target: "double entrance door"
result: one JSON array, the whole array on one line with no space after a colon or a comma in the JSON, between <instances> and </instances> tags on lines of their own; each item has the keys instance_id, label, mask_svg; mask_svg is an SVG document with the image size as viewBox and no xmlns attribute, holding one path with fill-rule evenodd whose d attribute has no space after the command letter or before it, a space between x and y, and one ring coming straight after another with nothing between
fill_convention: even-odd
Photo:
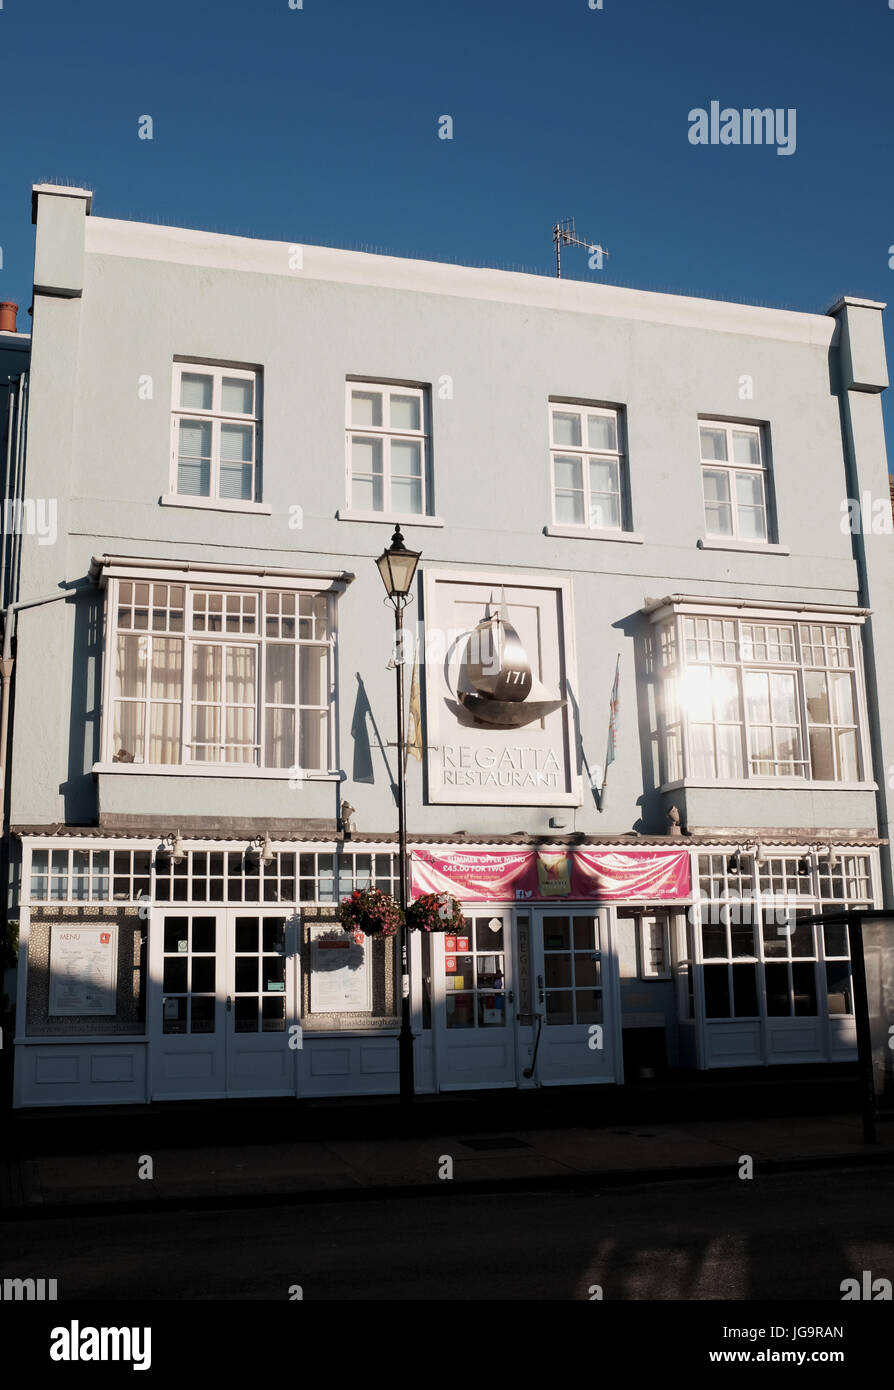
<instances>
[{"instance_id":1,"label":"double entrance door","mask_svg":"<svg viewBox=\"0 0 894 1390\"><path fill-rule=\"evenodd\" d=\"M192 908L155 910L150 928L150 980L147 1014L150 1021L150 1093L152 1099L292 1095L296 1089L296 1039L289 1029L297 1022L298 976L298 919L279 910L243 907L229 909Z\"/></svg>"},{"instance_id":2,"label":"double entrance door","mask_svg":"<svg viewBox=\"0 0 894 1390\"><path fill-rule=\"evenodd\" d=\"M434 1031L435 1067L439 1090L590 1083L616 1080L619 1037L616 976L611 946L609 914L606 909L470 909L462 935L433 937Z\"/></svg>"}]
</instances>

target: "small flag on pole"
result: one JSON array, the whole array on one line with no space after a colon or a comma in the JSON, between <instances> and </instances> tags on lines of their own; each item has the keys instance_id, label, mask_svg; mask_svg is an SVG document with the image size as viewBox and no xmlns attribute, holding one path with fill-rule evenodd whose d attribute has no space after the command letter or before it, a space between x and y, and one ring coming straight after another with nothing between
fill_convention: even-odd
<instances>
[{"instance_id":1,"label":"small flag on pole","mask_svg":"<svg viewBox=\"0 0 894 1390\"><path fill-rule=\"evenodd\" d=\"M617 657L616 670L611 694L610 709L607 743L602 785L600 793L600 811L604 805L608 768L609 764L615 760L617 747L617 730L619 699L620 652Z\"/></svg>"},{"instance_id":2,"label":"small flag on pole","mask_svg":"<svg viewBox=\"0 0 894 1390\"><path fill-rule=\"evenodd\" d=\"M404 765L406 769L407 756L411 755L421 762L423 745L422 735L420 696L418 673L418 650L414 662L410 692L408 725L405 746Z\"/></svg>"}]
</instances>

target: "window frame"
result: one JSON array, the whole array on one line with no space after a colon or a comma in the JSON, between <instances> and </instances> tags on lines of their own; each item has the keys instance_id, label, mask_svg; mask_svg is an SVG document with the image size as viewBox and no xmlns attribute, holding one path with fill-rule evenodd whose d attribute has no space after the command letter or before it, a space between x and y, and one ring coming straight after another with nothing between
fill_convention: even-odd
<instances>
[{"instance_id":1,"label":"window frame","mask_svg":"<svg viewBox=\"0 0 894 1390\"><path fill-rule=\"evenodd\" d=\"M709 1025L735 1024L744 1019L768 1025L781 1020L814 1019L827 1029L835 1019L854 1019L853 974L846 932L844 952L829 951L826 924L810 925L810 951L793 949L798 918L834 908L858 910L871 908L879 901L878 852L869 846L854 848L830 842L838 863L832 870L828 853L818 853L818 847L786 845L784 849L771 848L764 861L756 862L753 854L737 853L734 846L705 847L693 852L693 904L689 914L691 937L687 943L687 964L700 978L699 992L702 1023ZM758 1011L755 1015L734 1013L734 965L755 965ZM730 1013L708 1015L706 1005L705 968L727 968ZM787 1012L770 1012L766 968L785 967ZM798 1009L794 967L812 969L816 1010L813 1014ZM846 995L851 1007L833 1012L830 1008L829 967L847 971ZM734 954L731 935L737 922L748 926L753 940L754 954ZM722 954L705 955L705 928L710 925L715 933L725 933L727 948ZM829 896L834 878L839 879L842 893ZM806 875L797 875L798 862L804 860L809 867ZM740 867L735 872L728 867L729 858L737 858ZM780 915L794 922L794 927L780 926ZM768 939L780 949L770 949ZM851 892L858 885L864 892ZM710 892L702 893L706 882Z\"/></svg>"},{"instance_id":2,"label":"window frame","mask_svg":"<svg viewBox=\"0 0 894 1390\"><path fill-rule=\"evenodd\" d=\"M171 451L168 499L176 499L179 504L233 509L253 509L262 505L262 467L263 371L260 367L175 357L172 370ZM230 423L253 426L252 490L249 498L222 498L220 491L220 443L221 425ZM209 422L211 426L211 454L209 468L209 492L196 494L181 492L179 486L179 425L183 419ZM220 408L223 377L252 381L254 412L250 415L225 412ZM180 403L182 378L184 374L210 375L212 379L212 405L209 410L183 407Z\"/></svg>"},{"instance_id":3,"label":"window frame","mask_svg":"<svg viewBox=\"0 0 894 1390\"><path fill-rule=\"evenodd\" d=\"M109 575L106 587L103 658L102 761L93 769L101 771L131 771L167 775L257 776L290 779L300 777L329 779L338 775L335 757L337 727L337 592L322 583L283 583L270 576L208 574L198 571L194 573L174 571L140 571ZM179 760L171 763L114 761L115 704L120 699L131 701L117 692L117 643L120 635L146 638L145 650L151 653L153 637L175 638L183 641L180 698ZM192 736L192 649L208 644L219 647L250 646L256 651L254 676L255 744L257 761L194 759ZM266 764L266 710L279 706L266 698L266 662L269 646L288 646L294 651L295 691L295 762L285 768ZM150 626L140 631L118 629L121 583L160 585L185 589L182 630L154 632ZM222 618L227 618L226 596L250 593L256 596L256 633L195 630L193 597L198 592L223 594ZM300 654L303 647L325 648L324 704L311 704L301 699ZM304 770L299 763L301 715L306 711L327 715L321 748L326 766ZM296 638L266 633L266 594L295 595ZM326 638L298 638L299 598L307 595L325 599ZM143 695L132 699L149 711L151 699L150 669L148 665ZM144 752L148 752L150 725L146 721L143 736ZM220 706L224 708L223 689L225 679L222 665ZM226 748L226 730L222 725L220 746ZM148 608L157 608L151 589Z\"/></svg>"},{"instance_id":4,"label":"window frame","mask_svg":"<svg viewBox=\"0 0 894 1390\"><path fill-rule=\"evenodd\" d=\"M807 613L785 608L773 609L732 607L723 605L671 603L651 614L654 627L653 648L656 685L656 710L661 788L717 785L838 789L873 789L873 782L861 631L862 613L825 611ZM706 721L694 720L686 708L684 680L688 669L719 666L729 666L737 672L740 742L740 773L735 777L694 771L692 726ZM751 763L767 761L752 755L751 729L758 726L749 720L745 696L745 675L749 671L795 674L799 757L793 760L804 767L804 775L788 772L777 774L751 773ZM850 675L855 723L814 723L809 720L805 676L816 672ZM831 729L835 769L840 767L836 732L855 733L857 780L832 780L814 777L809 738L811 730ZM736 658L713 655L714 634L708 628L709 656L687 658L685 620L734 623ZM792 627L794 647L792 659L743 657L742 629L746 627ZM814 628L844 628L848 637L850 662L846 665L809 661L804 648L817 645L804 632ZM717 721L712 718L707 724L716 731ZM677 752L670 762L674 738ZM787 726L773 723L773 730Z\"/></svg>"},{"instance_id":5,"label":"window frame","mask_svg":"<svg viewBox=\"0 0 894 1390\"><path fill-rule=\"evenodd\" d=\"M380 516L384 521L393 518L434 517L434 488L432 454L432 426L430 385L382 379L347 377L345 383L345 489L346 509L349 514ZM415 396L419 401L420 430L394 429L389 426L355 426L352 422L352 395L364 389L381 394L389 402L389 422L391 395ZM421 494L422 508L417 514L394 506L392 495L391 445L394 439L416 440L421 443ZM354 496L354 474L352 452L354 436L374 438L382 440L382 493L383 505L381 509L358 506Z\"/></svg>"},{"instance_id":6,"label":"window frame","mask_svg":"<svg viewBox=\"0 0 894 1390\"><path fill-rule=\"evenodd\" d=\"M701 474L703 509L703 533L706 541L732 543L758 547L774 545L778 542L772 491L768 441L765 424L749 421L740 421L699 415L697 420L698 438L698 452ZM761 478L764 524L764 536L749 536L741 534L739 519L739 504L736 494L736 479L739 474ZM708 524L708 501L705 491L705 471L724 471L728 476L729 502L732 530L728 532L710 530ZM757 436L760 465L742 464L733 459L733 431ZM724 430L726 437L727 460L707 460L703 457L701 433L703 428Z\"/></svg>"},{"instance_id":7,"label":"window frame","mask_svg":"<svg viewBox=\"0 0 894 1390\"><path fill-rule=\"evenodd\" d=\"M604 403L548 397L548 443L549 453L551 525L584 535L607 533L615 537L632 531L629 489L626 420L626 407ZM555 442L554 417L556 413L577 414L581 423L581 441L586 437L586 416L591 413L614 419L617 447L615 451L579 446L560 445ZM592 524L590 520L593 506L589 462L590 457L616 461L618 482L617 492L619 522L617 526ZM558 519L557 510L556 461L558 455L569 455L580 459L584 501L585 519L582 523Z\"/></svg>"}]
</instances>

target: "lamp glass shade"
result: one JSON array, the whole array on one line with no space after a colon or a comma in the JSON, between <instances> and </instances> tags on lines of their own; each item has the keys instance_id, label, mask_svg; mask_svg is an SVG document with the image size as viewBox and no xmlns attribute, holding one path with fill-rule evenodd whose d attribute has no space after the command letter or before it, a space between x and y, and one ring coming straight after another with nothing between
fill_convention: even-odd
<instances>
[{"instance_id":1,"label":"lamp glass shade","mask_svg":"<svg viewBox=\"0 0 894 1390\"><path fill-rule=\"evenodd\" d=\"M411 551L404 546L400 532L396 531L389 549L385 550L376 562L389 597L402 597L408 595L421 553Z\"/></svg>"}]
</instances>

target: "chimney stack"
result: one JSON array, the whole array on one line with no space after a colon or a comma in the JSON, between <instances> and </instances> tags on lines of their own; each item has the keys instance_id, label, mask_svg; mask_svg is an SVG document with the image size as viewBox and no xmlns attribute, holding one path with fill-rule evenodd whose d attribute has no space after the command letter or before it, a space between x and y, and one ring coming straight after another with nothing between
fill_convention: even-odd
<instances>
[{"instance_id":1,"label":"chimney stack","mask_svg":"<svg viewBox=\"0 0 894 1390\"><path fill-rule=\"evenodd\" d=\"M18 304L11 302L0 302L0 333L17 333L16 323L18 308Z\"/></svg>"}]
</instances>

